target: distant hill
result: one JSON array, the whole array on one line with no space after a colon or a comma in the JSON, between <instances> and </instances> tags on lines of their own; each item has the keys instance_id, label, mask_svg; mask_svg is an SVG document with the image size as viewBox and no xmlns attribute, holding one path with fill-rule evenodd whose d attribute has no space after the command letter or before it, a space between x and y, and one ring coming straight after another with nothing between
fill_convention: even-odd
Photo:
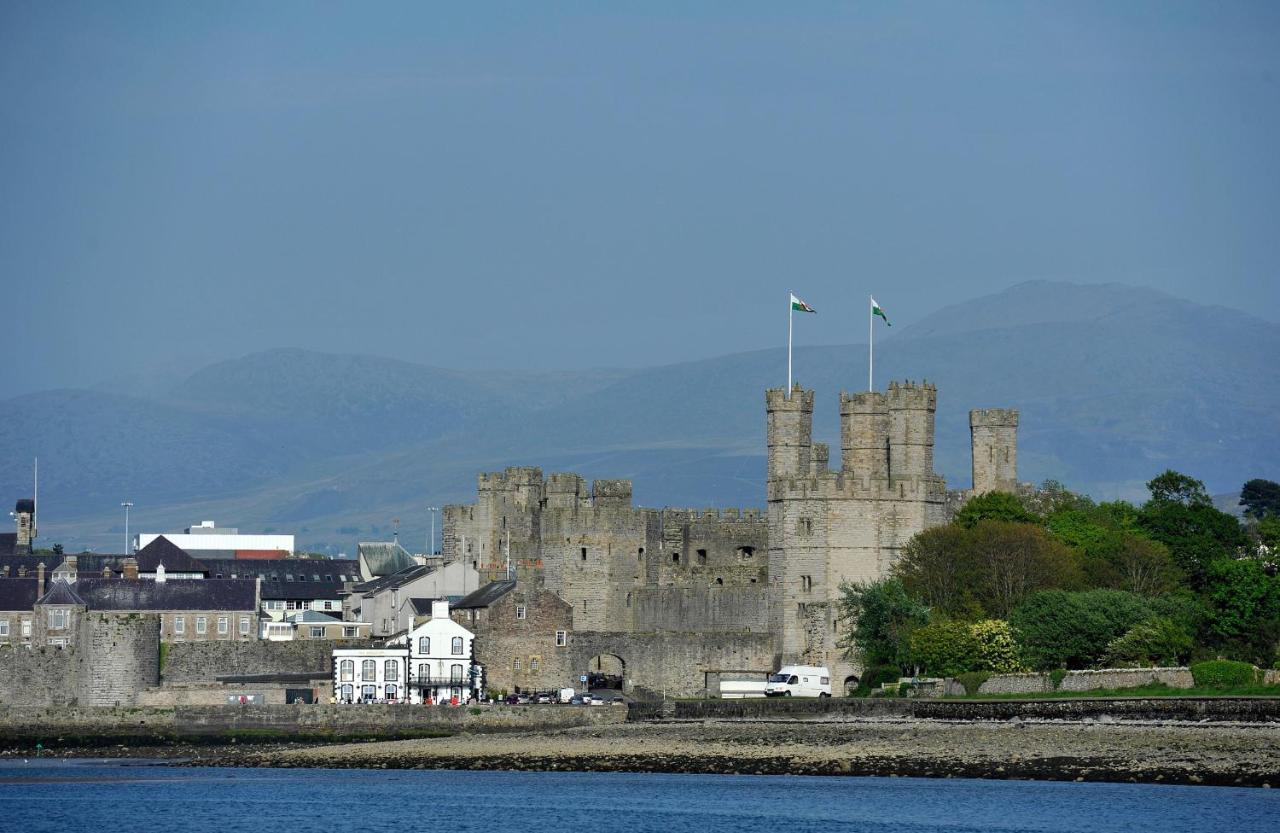
<instances>
[{"instance_id":1,"label":"distant hill","mask_svg":"<svg viewBox=\"0 0 1280 833\"><path fill-rule=\"evenodd\" d=\"M94 391L50 391L0 401L0 497L29 494L31 455L41 456L42 543L119 548L119 501L135 501L135 528L166 531L208 518L247 529L293 531L307 548L352 549L357 538L389 534L395 516L411 549L425 545L428 506L471 498L477 472L521 464L579 471L589 477L631 477L638 502L648 505L763 505L764 389L785 379L785 352L773 349L646 369L546 373L454 371L376 357L282 350L259 353L131 388L133 395ZM954 487L969 485L967 412L974 407L1010 406L1021 410L1020 472L1024 480L1057 479L1096 496L1142 498L1144 482L1167 467L1204 479L1212 492L1228 492L1253 476L1280 479L1277 407L1280 403L1280 326L1225 308L1196 305L1146 288L1032 282L944 309L877 341L877 379L927 379L939 386L937 467ZM797 348L795 379L818 391L815 433L838 449L838 392L865 386L865 345Z\"/></svg>"}]
</instances>

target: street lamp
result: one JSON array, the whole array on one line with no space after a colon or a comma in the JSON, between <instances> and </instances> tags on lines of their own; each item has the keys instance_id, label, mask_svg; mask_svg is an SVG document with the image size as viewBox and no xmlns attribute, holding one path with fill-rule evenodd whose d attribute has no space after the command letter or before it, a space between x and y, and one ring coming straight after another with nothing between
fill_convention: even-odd
<instances>
[{"instance_id":1,"label":"street lamp","mask_svg":"<svg viewBox=\"0 0 1280 833\"><path fill-rule=\"evenodd\" d=\"M431 523L430 530L430 534L427 549L428 556L433 556L435 553L435 521L436 517L435 513L439 511L438 507L430 506L426 508L430 514Z\"/></svg>"},{"instance_id":2,"label":"street lamp","mask_svg":"<svg viewBox=\"0 0 1280 833\"><path fill-rule=\"evenodd\" d=\"M125 555L130 554L129 547L129 510L135 505L131 502L127 501L120 504L125 510L124 540L125 544L124 551Z\"/></svg>"}]
</instances>

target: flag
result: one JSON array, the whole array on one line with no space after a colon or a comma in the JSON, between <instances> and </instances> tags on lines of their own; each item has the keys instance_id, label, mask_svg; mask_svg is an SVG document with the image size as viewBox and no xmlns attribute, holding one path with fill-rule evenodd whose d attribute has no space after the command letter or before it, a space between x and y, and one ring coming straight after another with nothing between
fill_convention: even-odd
<instances>
[{"instance_id":1,"label":"flag","mask_svg":"<svg viewBox=\"0 0 1280 833\"><path fill-rule=\"evenodd\" d=\"M812 313L816 313L816 310L811 307L803 301L793 294L790 294L791 310Z\"/></svg>"},{"instance_id":2,"label":"flag","mask_svg":"<svg viewBox=\"0 0 1280 833\"><path fill-rule=\"evenodd\" d=\"M878 304L872 296L871 301L871 309L872 315L881 317L885 322L887 326L892 326L882 308Z\"/></svg>"}]
</instances>

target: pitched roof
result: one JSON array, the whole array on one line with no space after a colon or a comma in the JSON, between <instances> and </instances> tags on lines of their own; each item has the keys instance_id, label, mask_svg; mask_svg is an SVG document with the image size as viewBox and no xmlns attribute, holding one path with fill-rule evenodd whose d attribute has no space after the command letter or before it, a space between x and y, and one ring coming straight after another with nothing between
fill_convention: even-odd
<instances>
[{"instance_id":1,"label":"pitched roof","mask_svg":"<svg viewBox=\"0 0 1280 833\"><path fill-rule=\"evenodd\" d=\"M492 582L467 595L456 603L451 605L451 609L468 609L488 607L500 598L515 589L517 582L513 580L501 580Z\"/></svg>"},{"instance_id":2,"label":"pitched roof","mask_svg":"<svg viewBox=\"0 0 1280 833\"><path fill-rule=\"evenodd\" d=\"M432 608L432 603L437 599L416 597L410 599L409 602L415 616L430 615Z\"/></svg>"},{"instance_id":3,"label":"pitched roof","mask_svg":"<svg viewBox=\"0 0 1280 833\"><path fill-rule=\"evenodd\" d=\"M130 610L256 611L256 579L170 579L160 582L147 579L99 578L82 578L77 581L76 592L92 610Z\"/></svg>"},{"instance_id":4,"label":"pitched roof","mask_svg":"<svg viewBox=\"0 0 1280 833\"><path fill-rule=\"evenodd\" d=\"M194 559L187 553L162 535L158 537L136 553L139 571L145 573L154 573L162 563L168 573L176 572L187 573L193 572L206 573L207 569L202 563Z\"/></svg>"},{"instance_id":5,"label":"pitched roof","mask_svg":"<svg viewBox=\"0 0 1280 833\"><path fill-rule=\"evenodd\" d=\"M34 576L29 578L14 578L0 579L0 611L12 612L23 611L30 612L37 599L37 582Z\"/></svg>"},{"instance_id":6,"label":"pitched roof","mask_svg":"<svg viewBox=\"0 0 1280 833\"><path fill-rule=\"evenodd\" d=\"M358 556L364 568L374 577L390 576L416 564L412 556L396 542L363 542L358 544Z\"/></svg>"},{"instance_id":7,"label":"pitched roof","mask_svg":"<svg viewBox=\"0 0 1280 833\"><path fill-rule=\"evenodd\" d=\"M0 556L12 556L16 547L16 543L17 533L0 533Z\"/></svg>"},{"instance_id":8,"label":"pitched roof","mask_svg":"<svg viewBox=\"0 0 1280 833\"><path fill-rule=\"evenodd\" d=\"M80 597L65 580L56 580L48 591L34 604L43 605L77 605L86 606L85 600Z\"/></svg>"},{"instance_id":9,"label":"pitched roof","mask_svg":"<svg viewBox=\"0 0 1280 833\"><path fill-rule=\"evenodd\" d=\"M410 582L427 575L434 571L434 567L420 566L416 564L391 575L379 577L355 586L352 591L364 595L401 587Z\"/></svg>"},{"instance_id":10,"label":"pitched roof","mask_svg":"<svg viewBox=\"0 0 1280 833\"><path fill-rule=\"evenodd\" d=\"M209 559L201 558L200 562L207 568L209 577L220 575L227 578L234 576L240 578L261 576L265 581L285 581L296 580L300 576L306 576L306 583L317 582L341 584L347 581L360 581L359 566L356 561L349 559L315 560L289 559L264 560L223 558ZM295 579L287 579L290 574Z\"/></svg>"},{"instance_id":11,"label":"pitched roof","mask_svg":"<svg viewBox=\"0 0 1280 833\"><path fill-rule=\"evenodd\" d=\"M305 610L288 617L290 621L299 624L341 624L342 620L332 616L313 610Z\"/></svg>"},{"instance_id":12,"label":"pitched roof","mask_svg":"<svg viewBox=\"0 0 1280 833\"><path fill-rule=\"evenodd\" d=\"M306 599L340 600L343 586L340 582L290 581L269 581L263 580L261 595L263 599L301 600Z\"/></svg>"},{"instance_id":13,"label":"pitched roof","mask_svg":"<svg viewBox=\"0 0 1280 833\"><path fill-rule=\"evenodd\" d=\"M89 553L65 553L54 567L52 573L67 569L67 560L72 557L76 558L77 564L77 576L85 574L100 575L104 567L108 568L114 573L122 572L122 562L128 556L111 554ZM170 569L166 564L166 570Z\"/></svg>"},{"instance_id":14,"label":"pitched roof","mask_svg":"<svg viewBox=\"0 0 1280 833\"><path fill-rule=\"evenodd\" d=\"M9 577L17 577L20 568L25 567L28 573L34 576L38 564L42 562L49 564L51 559L58 556L36 555L26 555L6 554L0 551L0 575L5 566L9 567Z\"/></svg>"}]
</instances>

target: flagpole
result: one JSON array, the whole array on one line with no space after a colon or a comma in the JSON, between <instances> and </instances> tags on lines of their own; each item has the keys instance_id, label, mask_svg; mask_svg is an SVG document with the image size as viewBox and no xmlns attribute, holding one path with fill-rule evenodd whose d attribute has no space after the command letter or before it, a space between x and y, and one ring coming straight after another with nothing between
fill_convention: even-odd
<instances>
[{"instance_id":1,"label":"flagpole","mask_svg":"<svg viewBox=\"0 0 1280 833\"><path fill-rule=\"evenodd\" d=\"M787 382L785 398L789 399L792 387L792 341L793 319L793 305L790 299L791 296L789 292L788 309L788 337L787 360Z\"/></svg>"},{"instance_id":2,"label":"flagpole","mask_svg":"<svg viewBox=\"0 0 1280 833\"><path fill-rule=\"evenodd\" d=\"M873 365L874 349L873 345L874 335L874 328L873 324L874 318L869 296L868 316L869 328L869 359L868 382L868 392L874 392L873 375Z\"/></svg>"}]
</instances>

